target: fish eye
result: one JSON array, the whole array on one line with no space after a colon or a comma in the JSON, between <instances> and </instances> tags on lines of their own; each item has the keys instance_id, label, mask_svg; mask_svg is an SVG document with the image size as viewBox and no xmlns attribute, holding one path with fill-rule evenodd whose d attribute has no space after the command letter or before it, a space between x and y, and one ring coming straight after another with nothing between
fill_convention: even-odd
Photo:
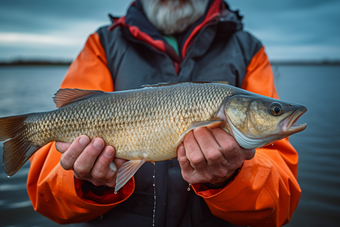
<instances>
[{"instance_id":1,"label":"fish eye","mask_svg":"<svg viewBox=\"0 0 340 227\"><path fill-rule=\"evenodd\" d=\"M280 116L283 112L283 108L281 104L279 103L274 102L274 103L271 104L269 108L270 111L272 115L276 116Z\"/></svg>"}]
</instances>

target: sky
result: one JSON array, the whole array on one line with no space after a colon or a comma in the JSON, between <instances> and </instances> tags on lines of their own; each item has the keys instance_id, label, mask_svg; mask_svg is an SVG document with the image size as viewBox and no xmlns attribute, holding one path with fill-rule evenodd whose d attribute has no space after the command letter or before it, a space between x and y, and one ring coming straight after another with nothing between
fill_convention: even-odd
<instances>
[{"instance_id":1,"label":"sky","mask_svg":"<svg viewBox=\"0 0 340 227\"><path fill-rule=\"evenodd\" d=\"M132 1L128 0L60 0L56 1L36 0L0 0L0 61L9 61L21 59L28 60L43 60L70 61L74 59L81 50L88 36L101 26L109 24L108 14L110 13L116 16L123 16ZM232 10L239 10L243 17L244 29L260 39L265 47L270 60L340 60L340 0L280 0L276 1L268 0L229 0L228 2Z\"/></svg>"}]
</instances>

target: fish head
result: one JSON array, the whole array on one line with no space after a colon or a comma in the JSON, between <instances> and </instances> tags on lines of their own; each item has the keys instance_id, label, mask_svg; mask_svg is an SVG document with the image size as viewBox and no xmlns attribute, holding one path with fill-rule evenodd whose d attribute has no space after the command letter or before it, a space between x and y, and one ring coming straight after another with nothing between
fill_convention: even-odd
<instances>
[{"instance_id":1,"label":"fish head","mask_svg":"<svg viewBox=\"0 0 340 227\"><path fill-rule=\"evenodd\" d=\"M263 96L257 95L236 95L229 98L224 108L224 112L227 123L225 127L230 134L232 134L239 144L241 146L248 149L257 148L281 139L298 132L302 131L306 128L307 124L295 124L300 116L307 111L307 108L301 105L289 103Z\"/></svg>"}]
</instances>

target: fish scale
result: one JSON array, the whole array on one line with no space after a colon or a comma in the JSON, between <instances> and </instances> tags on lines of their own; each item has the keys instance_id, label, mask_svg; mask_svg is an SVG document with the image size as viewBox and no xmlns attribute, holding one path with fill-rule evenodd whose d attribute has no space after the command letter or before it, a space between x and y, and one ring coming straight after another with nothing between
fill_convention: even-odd
<instances>
[{"instance_id":1,"label":"fish scale","mask_svg":"<svg viewBox=\"0 0 340 227\"><path fill-rule=\"evenodd\" d=\"M223 98L222 94L226 91L219 89L207 90L203 85L191 87L188 83L184 88L175 87L166 89L162 88L146 88L138 92L126 93L128 92L104 94L98 95L92 98L63 107L55 111L43 113L28 118L25 122L27 133L24 133L34 145L40 146L54 140L58 141L71 142L81 135L86 134L92 139L96 137L102 137L108 145L112 145L117 151L116 157L132 160L137 160L143 158L147 161L157 161L170 159L176 156L176 149L181 141L179 139L182 133L189 128L190 124L194 121L201 121L210 119L213 114L217 111ZM220 100L216 100L215 106L211 100L216 98L219 94ZM195 91L187 91L188 88Z\"/></svg>"},{"instance_id":2,"label":"fish scale","mask_svg":"<svg viewBox=\"0 0 340 227\"><path fill-rule=\"evenodd\" d=\"M119 170L117 178L118 189L123 186L145 161L153 162L171 159L175 157L177 148L187 133L195 127L222 127L235 138L239 145L249 149L258 147L304 129L305 125L299 126L293 125L297 118L305 112L306 108L299 105L289 104L242 90L229 85L217 83L178 83L180 84L159 85L133 90L107 93L99 91L92 91L76 89L62 89L57 92L54 101L59 108L53 111L2 118L0 118L0 141L5 140L3 165L6 173L10 176L16 173L34 152L49 142L54 141L72 142L81 135L87 135L92 139L96 137L102 137L106 144L113 146L116 150L116 157L129 160ZM273 116L274 110L269 108L282 108L282 116ZM252 106L252 111L248 111L248 106ZM285 132L277 131L283 127ZM254 131L254 135L248 134Z\"/></svg>"}]
</instances>

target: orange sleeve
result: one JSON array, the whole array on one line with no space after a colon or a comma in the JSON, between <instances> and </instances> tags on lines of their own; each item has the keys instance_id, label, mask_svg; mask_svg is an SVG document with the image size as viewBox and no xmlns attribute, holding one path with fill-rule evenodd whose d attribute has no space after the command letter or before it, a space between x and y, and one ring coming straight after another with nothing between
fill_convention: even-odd
<instances>
[{"instance_id":1,"label":"orange sleeve","mask_svg":"<svg viewBox=\"0 0 340 227\"><path fill-rule=\"evenodd\" d=\"M77 193L77 187L73 173L73 171L66 171L61 167L59 163L61 155L55 148L54 143L49 143L36 152L30 160L31 165L27 181L27 188L30 199L35 210L47 217L58 223L72 223L89 221L103 214L128 198L134 192L134 179L132 179L116 194L111 195L111 204L100 204L85 199L80 196L81 193ZM61 87L64 88L74 88L113 91L113 84L111 75L106 65L106 58L105 53L100 43L99 36L95 33L89 37L83 49L79 55L69 68L63 81Z\"/></svg>"},{"instance_id":2,"label":"orange sleeve","mask_svg":"<svg viewBox=\"0 0 340 227\"><path fill-rule=\"evenodd\" d=\"M61 88L75 88L91 90L102 90L106 92L111 92L114 90L112 77L109 70L107 66L107 62L105 52L100 43L100 39L98 34L94 32L88 39L83 49L78 56L75 61L71 64L61 85Z\"/></svg>"},{"instance_id":3,"label":"orange sleeve","mask_svg":"<svg viewBox=\"0 0 340 227\"><path fill-rule=\"evenodd\" d=\"M233 181L221 190L205 190L199 185L193 185L195 192L200 196L204 198L211 211L214 215L237 225L248 226L281 226L289 222L299 202L301 191L297 181L297 174L298 154L289 142L288 137L269 146L257 149L255 157L251 160L245 161L240 171ZM247 73L242 88L254 92L264 95L276 98L278 97L275 89L273 76L270 64L262 46L262 49L254 56L247 69Z\"/></svg>"}]
</instances>

